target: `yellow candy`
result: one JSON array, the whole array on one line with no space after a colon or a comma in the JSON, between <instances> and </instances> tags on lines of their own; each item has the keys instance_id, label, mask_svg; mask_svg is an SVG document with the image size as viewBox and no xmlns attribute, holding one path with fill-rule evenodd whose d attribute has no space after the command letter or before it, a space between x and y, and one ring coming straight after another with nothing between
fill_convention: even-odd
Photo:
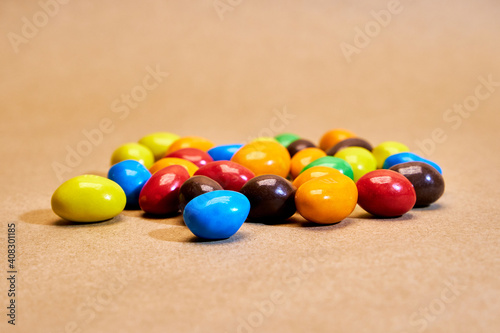
<instances>
[{"instance_id":1,"label":"yellow candy","mask_svg":"<svg viewBox=\"0 0 500 333\"><path fill-rule=\"evenodd\" d=\"M172 143L168 149L166 154L169 154L175 151L185 148L196 148L206 152L211 148L216 145L211 141L202 137L194 136L189 136L187 137L182 137Z\"/></svg>"},{"instance_id":2,"label":"yellow candy","mask_svg":"<svg viewBox=\"0 0 500 333\"><path fill-rule=\"evenodd\" d=\"M126 160L135 160L143 164L146 168L150 168L154 162L154 156L150 149L142 144L136 143L128 143L121 146L114 151L112 155L111 162L111 166L119 162Z\"/></svg>"},{"instance_id":3,"label":"yellow candy","mask_svg":"<svg viewBox=\"0 0 500 333\"><path fill-rule=\"evenodd\" d=\"M268 141L280 143L274 138L272 137L258 137L250 141L251 142Z\"/></svg>"},{"instance_id":4,"label":"yellow candy","mask_svg":"<svg viewBox=\"0 0 500 333\"><path fill-rule=\"evenodd\" d=\"M152 152L155 158L155 160L159 160L165 156L167 151L173 142L179 139L181 137L173 133L165 132L156 132L143 137L138 142L143 145L149 148Z\"/></svg>"},{"instance_id":5,"label":"yellow candy","mask_svg":"<svg viewBox=\"0 0 500 333\"><path fill-rule=\"evenodd\" d=\"M152 175L153 174L162 169L169 166L174 165L179 165L185 167L191 177L199 168L193 163L187 160L179 158L171 157L167 157L169 158L163 158L154 163L149 170L150 171Z\"/></svg>"},{"instance_id":6,"label":"yellow candy","mask_svg":"<svg viewBox=\"0 0 500 333\"><path fill-rule=\"evenodd\" d=\"M373 148L372 152L377 162L377 168L382 168L384 163L385 159L390 156L398 153L410 151L408 147L401 143L394 141L386 141Z\"/></svg>"},{"instance_id":7,"label":"yellow candy","mask_svg":"<svg viewBox=\"0 0 500 333\"><path fill-rule=\"evenodd\" d=\"M57 188L52 197L51 202L52 208L55 214L66 220L77 222L94 222L107 220L112 218L122 212L126 204L126 195L122 188L116 183L106 178L94 175L81 175L73 178L65 182Z\"/></svg>"},{"instance_id":8,"label":"yellow candy","mask_svg":"<svg viewBox=\"0 0 500 333\"><path fill-rule=\"evenodd\" d=\"M375 158L371 152L366 149L361 147L356 147L354 146L345 148L337 152L334 156L342 159L349 163L353 170L354 178L355 182L365 174L372 171L376 170L377 162Z\"/></svg>"}]
</instances>

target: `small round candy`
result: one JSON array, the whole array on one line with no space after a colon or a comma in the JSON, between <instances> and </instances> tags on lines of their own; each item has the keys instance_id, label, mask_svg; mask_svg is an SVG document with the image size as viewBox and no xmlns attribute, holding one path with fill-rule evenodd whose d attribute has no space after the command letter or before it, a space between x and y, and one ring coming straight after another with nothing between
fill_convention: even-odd
<instances>
[{"instance_id":1,"label":"small round candy","mask_svg":"<svg viewBox=\"0 0 500 333\"><path fill-rule=\"evenodd\" d=\"M108 178L118 184L125 192L127 201L126 208L129 209L135 209L139 208L139 195L144 185L150 178L151 174L146 167L137 161L133 160L125 160L113 165L108 172Z\"/></svg>"},{"instance_id":2,"label":"small round candy","mask_svg":"<svg viewBox=\"0 0 500 333\"><path fill-rule=\"evenodd\" d=\"M306 219L312 222L323 224L330 224L339 222L351 214L356 205L358 195L355 183L348 177L340 173L332 174L309 180L300 186L297 191L295 197L296 206L299 213Z\"/></svg>"},{"instance_id":3,"label":"small round candy","mask_svg":"<svg viewBox=\"0 0 500 333\"><path fill-rule=\"evenodd\" d=\"M147 168L150 168L153 164L155 160L154 156L150 149L142 144L136 143L126 143L117 148L113 153L111 159L111 166L119 162L126 160L134 160L138 161L142 164Z\"/></svg>"},{"instance_id":4,"label":"small round candy","mask_svg":"<svg viewBox=\"0 0 500 333\"><path fill-rule=\"evenodd\" d=\"M230 144L228 145L222 145L214 147L207 151L208 154L212 157L213 161L220 161L224 160L229 161L236 152L237 151L242 147L243 147L243 144Z\"/></svg>"},{"instance_id":5,"label":"small round candy","mask_svg":"<svg viewBox=\"0 0 500 333\"><path fill-rule=\"evenodd\" d=\"M364 210L373 215L381 217L395 217L400 216L412 209L416 201L416 194L412 183L403 175L391 170L380 169L368 173L361 177L356 184L358 191L358 203Z\"/></svg>"},{"instance_id":6,"label":"small round candy","mask_svg":"<svg viewBox=\"0 0 500 333\"><path fill-rule=\"evenodd\" d=\"M208 163L213 161L210 155L206 152L196 148L183 148L166 155L165 157L168 158L172 157L184 159L193 163L198 167L204 166Z\"/></svg>"},{"instance_id":7,"label":"small round candy","mask_svg":"<svg viewBox=\"0 0 500 333\"><path fill-rule=\"evenodd\" d=\"M319 146L322 150L326 151L341 141L356 136L354 133L345 129L337 128L338 129L333 129L325 133L321 138Z\"/></svg>"},{"instance_id":8,"label":"small round candy","mask_svg":"<svg viewBox=\"0 0 500 333\"><path fill-rule=\"evenodd\" d=\"M139 200L140 208L147 213L160 215L177 213L179 209L179 191L182 184L189 178L189 174L185 168L179 165L171 165L160 170L154 174L152 176L146 183L140 193Z\"/></svg>"},{"instance_id":9,"label":"small round candy","mask_svg":"<svg viewBox=\"0 0 500 333\"><path fill-rule=\"evenodd\" d=\"M229 238L238 231L248 216L250 209L250 201L242 194L237 192L224 190L205 193L194 198L186 205L183 214L184 221L186 225L194 235L203 239L214 240Z\"/></svg>"},{"instance_id":10,"label":"small round candy","mask_svg":"<svg viewBox=\"0 0 500 333\"><path fill-rule=\"evenodd\" d=\"M251 206L249 217L252 221L269 221L284 220L292 216L296 211L295 202L294 198L296 189L289 181L282 177L275 175L261 175L251 179L241 188L240 193L244 194L249 199Z\"/></svg>"},{"instance_id":11,"label":"small round candy","mask_svg":"<svg viewBox=\"0 0 500 333\"><path fill-rule=\"evenodd\" d=\"M336 169L353 180L354 178L353 170L349 163L344 160L337 157L326 156L315 160L309 164L303 169L301 173L313 167L318 166L325 166L330 167Z\"/></svg>"},{"instance_id":12,"label":"small round candy","mask_svg":"<svg viewBox=\"0 0 500 333\"><path fill-rule=\"evenodd\" d=\"M332 156L333 156L339 151L342 149L355 146L356 147L361 147L366 149L371 152L373 148L371 144L366 140L361 138L353 137L354 138L349 138L341 141L339 142L334 146L327 150L327 155Z\"/></svg>"},{"instance_id":13,"label":"small round candy","mask_svg":"<svg viewBox=\"0 0 500 333\"><path fill-rule=\"evenodd\" d=\"M374 156L377 161L377 168L382 168L384 163L385 159L390 156L402 152L408 152L409 148L405 145L401 143L394 141L387 141L380 144L373 148L372 152Z\"/></svg>"},{"instance_id":14,"label":"small round candy","mask_svg":"<svg viewBox=\"0 0 500 333\"><path fill-rule=\"evenodd\" d=\"M141 138L138 142L149 148L154 154L155 160L159 160L161 158L165 156L166 152L172 143L180 138L178 135L172 133L166 132L155 132L157 133L152 133Z\"/></svg>"},{"instance_id":15,"label":"small round candy","mask_svg":"<svg viewBox=\"0 0 500 333\"><path fill-rule=\"evenodd\" d=\"M275 138L280 144L282 144L285 148L289 146L292 142L300 139L300 136L297 135L292 133L281 133L283 134L276 135Z\"/></svg>"},{"instance_id":16,"label":"small round candy","mask_svg":"<svg viewBox=\"0 0 500 333\"><path fill-rule=\"evenodd\" d=\"M70 179L59 186L53 194L51 201L52 211L63 219L76 222L96 222L110 219L122 212L126 204L126 195L122 188L115 182L106 178L94 175L82 175Z\"/></svg>"},{"instance_id":17,"label":"small round candy","mask_svg":"<svg viewBox=\"0 0 500 333\"><path fill-rule=\"evenodd\" d=\"M307 148L298 152L291 158L291 163L290 173L294 179L299 175L304 168L306 166L313 161L319 158L326 156L326 153L322 150L318 148Z\"/></svg>"},{"instance_id":18,"label":"small round candy","mask_svg":"<svg viewBox=\"0 0 500 333\"><path fill-rule=\"evenodd\" d=\"M212 179L205 176L193 176L187 180L183 183L180 189L179 196L179 207L181 211L183 211L188 202L194 198L202 194L213 191L219 190L223 190L222 186Z\"/></svg>"},{"instance_id":19,"label":"small round candy","mask_svg":"<svg viewBox=\"0 0 500 333\"><path fill-rule=\"evenodd\" d=\"M153 174L154 174L158 171L166 167L173 165L179 165L183 167L188 171L190 176L192 176L198 169L198 167L193 163L185 159L173 157L166 157L159 160L152 165L149 169L149 171Z\"/></svg>"},{"instance_id":20,"label":"small round candy","mask_svg":"<svg viewBox=\"0 0 500 333\"><path fill-rule=\"evenodd\" d=\"M205 138L196 136L189 136L185 137L182 137L172 143L166 153L167 154L180 149L185 148L196 148L205 151L207 151L216 145L213 142Z\"/></svg>"},{"instance_id":21,"label":"small round candy","mask_svg":"<svg viewBox=\"0 0 500 333\"><path fill-rule=\"evenodd\" d=\"M445 188L444 180L441 174L434 168L428 164L423 162L408 162L394 165L389 169L398 172L404 176L413 184L416 194L416 200L415 207L422 207L430 205L439 199L444 192Z\"/></svg>"},{"instance_id":22,"label":"small round candy","mask_svg":"<svg viewBox=\"0 0 500 333\"><path fill-rule=\"evenodd\" d=\"M283 177L287 177L290 170L290 156L286 148L276 142L266 141L258 141L247 144L237 151L231 160L251 170L256 176L266 174L275 174Z\"/></svg>"},{"instance_id":23,"label":"small round candy","mask_svg":"<svg viewBox=\"0 0 500 333\"><path fill-rule=\"evenodd\" d=\"M341 150L335 154L335 156L344 160L349 163L353 170L354 178L355 182L365 174L371 171L376 170L376 160L372 153L364 148L358 147L348 147Z\"/></svg>"},{"instance_id":24,"label":"small round candy","mask_svg":"<svg viewBox=\"0 0 500 333\"><path fill-rule=\"evenodd\" d=\"M427 159L421 157L411 152L401 152L403 153L398 153L390 156L384 161L383 168L388 169L395 165L402 163L411 162L423 162L428 164L435 168L442 175L442 170L440 166L434 162Z\"/></svg>"},{"instance_id":25,"label":"small round candy","mask_svg":"<svg viewBox=\"0 0 500 333\"><path fill-rule=\"evenodd\" d=\"M217 161L215 162L211 162L201 168L195 172L195 176L202 175L210 178L214 180L226 190L239 191L244 184L250 179L255 177L254 173L247 168L237 163L229 161Z\"/></svg>"},{"instance_id":26,"label":"small round candy","mask_svg":"<svg viewBox=\"0 0 500 333\"><path fill-rule=\"evenodd\" d=\"M341 172L336 169L330 167L322 166L315 166L308 169L303 172L294 180L292 184L297 188L298 188L303 184L308 181L314 178L318 178L324 176L334 174L338 174Z\"/></svg>"},{"instance_id":27,"label":"small round candy","mask_svg":"<svg viewBox=\"0 0 500 333\"><path fill-rule=\"evenodd\" d=\"M309 148L316 147L316 145L310 141L305 139L299 139L294 141L287 146L287 150L288 150L290 156L292 157L298 152L304 149Z\"/></svg>"}]
</instances>

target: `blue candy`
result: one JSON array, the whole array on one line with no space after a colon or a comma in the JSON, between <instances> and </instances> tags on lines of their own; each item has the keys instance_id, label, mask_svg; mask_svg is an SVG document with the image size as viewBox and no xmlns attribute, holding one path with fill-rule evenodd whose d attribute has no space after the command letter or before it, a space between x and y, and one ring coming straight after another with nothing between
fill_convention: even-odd
<instances>
[{"instance_id":1,"label":"blue candy","mask_svg":"<svg viewBox=\"0 0 500 333\"><path fill-rule=\"evenodd\" d=\"M236 152L237 151L244 145L240 144L232 144L230 145L222 145L214 147L207 151L207 153L211 156L214 161L228 160L229 161Z\"/></svg>"},{"instance_id":2,"label":"blue candy","mask_svg":"<svg viewBox=\"0 0 500 333\"><path fill-rule=\"evenodd\" d=\"M413 153L409 152L398 153L387 157L383 165L383 169L388 169L395 165L402 163L409 162L423 162L428 164L435 168L442 175L442 170L440 166L434 162L421 157Z\"/></svg>"},{"instance_id":3,"label":"blue candy","mask_svg":"<svg viewBox=\"0 0 500 333\"><path fill-rule=\"evenodd\" d=\"M238 231L248 216L250 209L250 203L246 196L238 192L226 190L218 190L216 191L208 192L198 196L193 199L185 206L183 214L184 222L193 234L201 238L210 240L225 239L230 237Z\"/></svg>"},{"instance_id":4,"label":"blue candy","mask_svg":"<svg viewBox=\"0 0 500 333\"><path fill-rule=\"evenodd\" d=\"M143 187L152 175L145 166L139 162L134 160L124 160L112 166L108 172L108 178L113 181L119 184L126 194L126 209L139 209L139 195Z\"/></svg>"}]
</instances>

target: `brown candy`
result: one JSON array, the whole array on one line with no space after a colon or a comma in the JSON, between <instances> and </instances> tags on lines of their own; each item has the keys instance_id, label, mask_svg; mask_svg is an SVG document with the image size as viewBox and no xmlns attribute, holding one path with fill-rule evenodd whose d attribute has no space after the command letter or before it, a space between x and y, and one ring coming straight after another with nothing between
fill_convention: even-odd
<instances>
[{"instance_id":1,"label":"brown candy","mask_svg":"<svg viewBox=\"0 0 500 333\"><path fill-rule=\"evenodd\" d=\"M304 149L312 147L316 147L316 145L310 141L308 140L303 139L299 139L294 141L288 145L287 149L291 157L292 157L298 152Z\"/></svg>"},{"instance_id":2,"label":"brown candy","mask_svg":"<svg viewBox=\"0 0 500 333\"><path fill-rule=\"evenodd\" d=\"M222 186L214 180L208 177L199 175L200 176L194 176L185 181L180 188L179 197L179 207L182 212L185 206L194 198L202 194L213 191L219 190L223 190Z\"/></svg>"},{"instance_id":3,"label":"brown candy","mask_svg":"<svg viewBox=\"0 0 500 333\"><path fill-rule=\"evenodd\" d=\"M361 138L349 138L339 142L334 146L327 150L327 155L332 156L333 156L339 151L344 148L355 146L356 147L361 147L366 149L370 151L373 149L372 145L367 141Z\"/></svg>"}]
</instances>

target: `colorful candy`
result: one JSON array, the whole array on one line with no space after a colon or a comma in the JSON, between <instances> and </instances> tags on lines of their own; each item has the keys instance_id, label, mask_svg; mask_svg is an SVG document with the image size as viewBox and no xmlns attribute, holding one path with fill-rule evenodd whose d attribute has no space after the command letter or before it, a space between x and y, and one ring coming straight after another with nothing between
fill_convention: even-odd
<instances>
[{"instance_id":1,"label":"colorful candy","mask_svg":"<svg viewBox=\"0 0 500 333\"><path fill-rule=\"evenodd\" d=\"M251 179L241 188L240 192L246 196L250 202L251 206L249 215L249 219L253 221L278 221L286 219L290 217L296 212L295 201L295 193L296 189L289 181L282 177L275 175L261 175Z\"/></svg>"},{"instance_id":2,"label":"colorful candy","mask_svg":"<svg viewBox=\"0 0 500 333\"><path fill-rule=\"evenodd\" d=\"M194 175L194 174L198 169L198 167L193 163L185 159L174 157L166 157L159 160L152 165L149 169L149 171L153 174L154 174L158 171L166 167L173 165L178 165L184 167L188 172L190 176Z\"/></svg>"},{"instance_id":3,"label":"colorful candy","mask_svg":"<svg viewBox=\"0 0 500 333\"><path fill-rule=\"evenodd\" d=\"M222 186L212 179L205 176L198 175L200 176L194 176L185 181L180 188L179 195L179 207L181 211L183 211L188 202L198 196L202 194L207 193L212 191L223 190Z\"/></svg>"},{"instance_id":4,"label":"colorful candy","mask_svg":"<svg viewBox=\"0 0 500 333\"><path fill-rule=\"evenodd\" d=\"M391 170L381 170L383 169L370 172L361 177L356 184L358 191L358 204L370 214L381 217L395 217L400 216L412 209L416 201L416 194L413 185L406 177L399 173Z\"/></svg>"},{"instance_id":5,"label":"colorful candy","mask_svg":"<svg viewBox=\"0 0 500 333\"><path fill-rule=\"evenodd\" d=\"M207 151L216 145L211 141L202 137L194 136L190 136L186 137L183 137L173 142L168 149L166 155L177 150L185 148L196 148L205 151Z\"/></svg>"},{"instance_id":6,"label":"colorful candy","mask_svg":"<svg viewBox=\"0 0 500 333\"><path fill-rule=\"evenodd\" d=\"M338 174L341 172L336 169L330 167L322 166L315 166L308 169L303 172L296 178L294 180L292 184L297 188L298 188L303 184L308 181L314 178L318 178L324 176L332 174Z\"/></svg>"},{"instance_id":7,"label":"colorful candy","mask_svg":"<svg viewBox=\"0 0 500 333\"><path fill-rule=\"evenodd\" d=\"M322 150L318 148L307 148L298 152L292 157L291 162L290 173L295 179L307 165L321 157L325 157L326 153Z\"/></svg>"},{"instance_id":8,"label":"colorful candy","mask_svg":"<svg viewBox=\"0 0 500 333\"><path fill-rule=\"evenodd\" d=\"M200 175L208 177L214 180L226 190L239 191L244 184L250 179L254 177L254 173L247 168L234 162L228 161L219 161L215 162L211 162L197 170L194 175Z\"/></svg>"},{"instance_id":9,"label":"colorful candy","mask_svg":"<svg viewBox=\"0 0 500 333\"><path fill-rule=\"evenodd\" d=\"M245 145L235 153L231 160L251 170L256 176L266 174L275 174L283 177L287 177L290 169L290 163L291 159L287 149L277 142L267 141L257 141Z\"/></svg>"},{"instance_id":10,"label":"colorful candy","mask_svg":"<svg viewBox=\"0 0 500 333\"><path fill-rule=\"evenodd\" d=\"M202 167L208 163L213 161L212 157L206 152L196 148L183 148L166 155L165 157L168 158L172 157L184 159L193 163L198 167Z\"/></svg>"},{"instance_id":11,"label":"colorful candy","mask_svg":"<svg viewBox=\"0 0 500 333\"><path fill-rule=\"evenodd\" d=\"M352 168L355 182L365 174L371 171L376 170L376 160L372 153L364 148L358 147L347 147L337 152L334 157L337 157L342 159L349 163Z\"/></svg>"},{"instance_id":12,"label":"colorful candy","mask_svg":"<svg viewBox=\"0 0 500 333\"><path fill-rule=\"evenodd\" d=\"M444 180L442 176L435 168L424 162L407 162L393 166L389 169L398 172L404 176L413 184L416 195L416 200L415 207L422 207L430 205L439 199L444 192L445 186Z\"/></svg>"},{"instance_id":13,"label":"colorful candy","mask_svg":"<svg viewBox=\"0 0 500 333\"><path fill-rule=\"evenodd\" d=\"M300 136L297 135L292 133L281 133L283 134L276 135L275 138L278 142L286 148L287 147L293 142L300 139Z\"/></svg>"},{"instance_id":14,"label":"colorful candy","mask_svg":"<svg viewBox=\"0 0 500 333\"><path fill-rule=\"evenodd\" d=\"M82 175L73 178L60 185L53 194L51 201L52 211L63 219L75 222L96 222L110 219L122 212L126 204L126 197L125 193L119 185L113 181L106 178L94 175Z\"/></svg>"},{"instance_id":15,"label":"colorful candy","mask_svg":"<svg viewBox=\"0 0 500 333\"><path fill-rule=\"evenodd\" d=\"M147 213L158 215L174 214L178 212L179 208L179 191L182 184L190 177L188 172L183 166L177 165L171 165L156 172L146 183L140 192L139 203L142 210Z\"/></svg>"},{"instance_id":16,"label":"colorful candy","mask_svg":"<svg viewBox=\"0 0 500 333\"><path fill-rule=\"evenodd\" d=\"M194 198L186 205L183 214L184 222L193 234L203 239L216 240L229 238L238 231L248 216L250 209L250 201L242 194L237 192L224 190L205 193Z\"/></svg>"},{"instance_id":17,"label":"colorful candy","mask_svg":"<svg viewBox=\"0 0 500 333\"><path fill-rule=\"evenodd\" d=\"M122 188L125 193L127 202L126 207L128 209L135 209L139 208L139 196L143 186L148 181L151 176L151 174L146 167L139 162L134 160L125 160L113 165L108 172L108 178L118 184Z\"/></svg>"},{"instance_id":18,"label":"colorful candy","mask_svg":"<svg viewBox=\"0 0 500 333\"><path fill-rule=\"evenodd\" d=\"M214 147L207 151L208 154L212 157L213 161L219 161L224 160L229 161L238 150L242 147L243 147L243 144L232 144L228 145L222 145Z\"/></svg>"},{"instance_id":19,"label":"colorful candy","mask_svg":"<svg viewBox=\"0 0 500 333\"><path fill-rule=\"evenodd\" d=\"M178 135L172 133L166 132L156 132L145 136L138 141L141 144L149 148L152 152L156 161L164 157L168 149L172 143L180 138Z\"/></svg>"},{"instance_id":20,"label":"colorful candy","mask_svg":"<svg viewBox=\"0 0 500 333\"><path fill-rule=\"evenodd\" d=\"M305 139L299 139L294 141L287 146L287 150L288 150L290 156L292 157L298 152L304 149L316 147L316 145L310 141Z\"/></svg>"},{"instance_id":21,"label":"colorful candy","mask_svg":"<svg viewBox=\"0 0 500 333\"><path fill-rule=\"evenodd\" d=\"M384 164L385 159L390 156L399 153L404 152L408 152L409 148L405 145L401 143L394 141L387 141L378 145L372 149L372 153L377 161L377 168L382 168Z\"/></svg>"},{"instance_id":22,"label":"colorful candy","mask_svg":"<svg viewBox=\"0 0 500 333\"><path fill-rule=\"evenodd\" d=\"M327 150L327 155L332 156L333 156L339 151L342 149L349 147L361 147L367 149L368 151L372 151L373 147L372 146L368 141L361 138L353 137L354 138L349 138L341 141L339 142L334 146Z\"/></svg>"},{"instance_id":23,"label":"colorful candy","mask_svg":"<svg viewBox=\"0 0 500 333\"><path fill-rule=\"evenodd\" d=\"M355 184L352 179L340 173L336 174L332 174L312 179L306 182L299 187L295 196L295 201L298 212L306 219L312 222L323 224L330 224L339 222L347 217L355 208L358 196L358 192Z\"/></svg>"},{"instance_id":24,"label":"colorful candy","mask_svg":"<svg viewBox=\"0 0 500 333\"><path fill-rule=\"evenodd\" d=\"M318 166L325 166L330 167L336 169L353 180L354 178L353 170L349 163L344 160L337 157L326 156L315 160L306 166L302 171L303 172L313 167Z\"/></svg>"},{"instance_id":25,"label":"colorful candy","mask_svg":"<svg viewBox=\"0 0 500 333\"><path fill-rule=\"evenodd\" d=\"M343 140L357 136L353 133L345 129L337 128L338 129L334 129L327 132L321 137L319 146L322 150L326 151L328 150L335 145Z\"/></svg>"},{"instance_id":26,"label":"colorful candy","mask_svg":"<svg viewBox=\"0 0 500 333\"><path fill-rule=\"evenodd\" d=\"M126 160L137 160L147 168L149 168L154 164L155 159L153 154L149 148L141 144L137 143L127 143L117 148L113 153L111 159L111 166L119 162Z\"/></svg>"},{"instance_id":27,"label":"colorful candy","mask_svg":"<svg viewBox=\"0 0 500 333\"><path fill-rule=\"evenodd\" d=\"M442 175L442 170L440 166L434 162L427 159L421 157L413 153L409 152L404 152L389 156L384 162L383 167L384 169L388 169L396 165L401 163L412 162L423 162L428 164L435 168Z\"/></svg>"}]
</instances>

